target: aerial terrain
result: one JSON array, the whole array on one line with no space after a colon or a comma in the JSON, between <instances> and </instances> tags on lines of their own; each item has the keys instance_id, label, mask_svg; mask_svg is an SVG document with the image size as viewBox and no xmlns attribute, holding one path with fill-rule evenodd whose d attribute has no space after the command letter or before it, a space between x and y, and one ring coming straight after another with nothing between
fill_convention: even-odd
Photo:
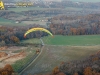
<instances>
[{"instance_id":1,"label":"aerial terrain","mask_svg":"<svg viewBox=\"0 0 100 75\"><path fill-rule=\"evenodd\" d=\"M52 0L12 0L14 1L8 0L3 0L1 1L0 2L0 75L100 75L100 1L98 0L83 0L85 1L79 0L56 0L58 1Z\"/></svg>"}]
</instances>

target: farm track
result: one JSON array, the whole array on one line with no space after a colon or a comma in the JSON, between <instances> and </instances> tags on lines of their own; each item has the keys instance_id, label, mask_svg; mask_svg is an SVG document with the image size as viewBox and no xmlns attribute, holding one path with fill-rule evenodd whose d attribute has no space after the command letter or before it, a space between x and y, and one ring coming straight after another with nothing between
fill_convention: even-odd
<instances>
[{"instance_id":1,"label":"farm track","mask_svg":"<svg viewBox=\"0 0 100 75\"><path fill-rule=\"evenodd\" d=\"M41 49L40 53L35 55L33 58L33 61L26 67L18 74L21 75L28 75L26 72L30 69L35 66L36 62L38 62L41 57L41 55L43 51L44 45ZM32 70L34 71L33 68Z\"/></svg>"}]
</instances>

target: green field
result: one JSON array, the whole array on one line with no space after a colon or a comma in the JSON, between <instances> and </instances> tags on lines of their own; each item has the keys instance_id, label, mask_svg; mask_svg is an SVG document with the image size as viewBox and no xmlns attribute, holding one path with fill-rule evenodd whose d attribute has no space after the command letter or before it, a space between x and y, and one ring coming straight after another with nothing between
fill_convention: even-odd
<instances>
[{"instance_id":1,"label":"green field","mask_svg":"<svg viewBox=\"0 0 100 75\"><path fill-rule=\"evenodd\" d=\"M23 24L28 24L26 25L33 24L37 24L41 25L46 26L46 22L36 21L22 21Z\"/></svg>"},{"instance_id":2,"label":"green field","mask_svg":"<svg viewBox=\"0 0 100 75\"><path fill-rule=\"evenodd\" d=\"M36 44L41 44L41 43L40 39L34 38L32 39L30 39L21 41L21 43L30 43L33 44L31 43Z\"/></svg>"},{"instance_id":3,"label":"green field","mask_svg":"<svg viewBox=\"0 0 100 75\"><path fill-rule=\"evenodd\" d=\"M5 18L0 18L0 22L6 22L4 21L9 22L14 22L12 20L4 19Z\"/></svg>"},{"instance_id":4,"label":"green field","mask_svg":"<svg viewBox=\"0 0 100 75\"><path fill-rule=\"evenodd\" d=\"M56 9L61 10L63 9L61 8L47 8L35 7L19 7L17 8L8 8L8 10L2 10L5 11L13 11L19 13L23 11L36 10L43 10L41 11L48 10L58 10ZM67 7L63 10L72 10L79 11L83 9L84 8L72 7Z\"/></svg>"},{"instance_id":5,"label":"green field","mask_svg":"<svg viewBox=\"0 0 100 75\"><path fill-rule=\"evenodd\" d=\"M43 10L43 8L37 7L18 7L16 8L9 8L6 10L0 10L1 11L11 11L18 12L19 13L23 11L34 10Z\"/></svg>"},{"instance_id":6,"label":"green field","mask_svg":"<svg viewBox=\"0 0 100 75\"><path fill-rule=\"evenodd\" d=\"M66 36L58 35L54 35L53 39L51 36L43 37L42 38L45 44L52 45L77 45L75 46L79 45L77 46L85 45L83 46L92 45L100 45L100 35L85 35L71 36ZM39 43L37 42L41 43L39 41L41 40L38 39L33 39L35 38L31 39L30 39L22 41L22 42L29 43L37 43L35 42Z\"/></svg>"},{"instance_id":7,"label":"green field","mask_svg":"<svg viewBox=\"0 0 100 75\"><path fill-rule=\"evenodd\" d=\"M5 11L12 11L19 12L32 10L48 10L57 9L55 10L60 9L62 8L47 8L35 7L18 7L16 8L10 8L7 10Z\"/></svg>"},{"instance_id":8,"label":"green field","mask_svg":"<svg viewBox=\"0 0 100 75\"><path fill-rule=\"evenodd\" d=\"M35 7L19 7L17 8L10 8L7 10L2 10L5 11L13 11L19 13L23 11L36 10L43 10L41 11L48 10L58 10L56 9L61 10L63 9L61 8L47 8ZM62 10L64 10L71 11L69 10L79 11L83 10L83 8L73 7L67 7ZM94 10L94 9L86 8L88 10ZM95 9L95 10L99 10L97 9Z\"/></svg>"},{"instance_id":9,"label":"green field","mask_svg":"<svg viewBox=\"0 0 100 75\"><path fill-rule=\"evenodd\" d=\"M48 37L46 38L50 40L46 41L45 40L43 41L47 44L56 45L87 45L85 46L90 45L100 45L100 35L88 35L74 36L66 36L56 35L58 36L54 36L54 38ZM45 39L45 38L44 37L44 39Z\"/></svg>"},{"instance_id":10,"label":"green field","mask_svg":"<svg viewBox=\"0 0 100 75\"><path fill-rule=\"evenodd\" d=\"M8 26L6 25L17 26L22 26L23 24L23 26L27 24L21 23L15 23L15 21L2 18L0 18L0 25L4 25Z\"/></svg>"},{"instance_id":11,"label":"green field","mask_svg":"<svg viewBox=\"0 0 100 75\"><path fill-rule=\"evenodd\" d=\"M43 10L43 8L35 7L19 7L17 8L10 8L7 10L12 11L19 12L31 10Z\"/></svg>"},{"instance_id":12,"label":"green field","mask_svg":"<svg viewBox=\"0 0 100 75\"><path fill-rule=\"evenodd\" d=\"M20 23L15 23L17 22L13 20L3 19L5 18L0 18L0 25L4 25L9 26L7 25L14 26L23 26L31 24L37 24L41 25L46 26L46 22L45 21L41 21L41 20L45 20L50 17L42 17L40 18L36 18L32 20L34 21L23 21ZM22 16L18 18L20 21L20 18L24 17Z\"/></svg>"},{"instance_id":13,"label":"green field","mask_svg":"<svg viewBox=\"0 0 100 75\"><path fill-rule=\"evenodd\" d=\"M77 11L82 11L83 9L84 8L72 7L66 7L65 10L70 10L68 11L72 10Z\"/></svg>"}]
</instances>

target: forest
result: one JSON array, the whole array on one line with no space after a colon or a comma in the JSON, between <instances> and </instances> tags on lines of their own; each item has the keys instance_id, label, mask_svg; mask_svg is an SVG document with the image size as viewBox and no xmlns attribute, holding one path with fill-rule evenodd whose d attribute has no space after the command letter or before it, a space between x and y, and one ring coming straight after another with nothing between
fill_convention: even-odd
<instances>
[{"instance_id":1,"label":"forest","mask_svg":"<svg viewBox=\"0 0 100 75\"><path fill-rule=\"evenodd\" d=\"M62 16L57 16L52 18L51 20L50 29L52 32L54 34L59 35L57 34L66 35L85 35L96 34L100 34L100 29L99 31L100 27L100 15L98 14L89 14L91 15L81 16L75 16L69 17L64 15Z\"/></svg>"}]
</instances>

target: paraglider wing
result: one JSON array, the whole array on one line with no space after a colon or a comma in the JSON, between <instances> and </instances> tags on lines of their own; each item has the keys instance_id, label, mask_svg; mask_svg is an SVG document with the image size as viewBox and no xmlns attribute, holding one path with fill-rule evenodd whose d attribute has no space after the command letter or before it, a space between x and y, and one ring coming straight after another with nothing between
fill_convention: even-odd
<instances>
[{"instance_id":1,"label":"paraglider wing","mask_svg":"<svg viewBox=\"0 0 100 75\"><path fill-rule=\"evenodd\" d=\"M35 31L42 31L46 32L52 36L53 36L51 32L44 28L33 28L29 29L24 35L24 39L27 35L28 34Z\"/></svg>"}]
</instances>

